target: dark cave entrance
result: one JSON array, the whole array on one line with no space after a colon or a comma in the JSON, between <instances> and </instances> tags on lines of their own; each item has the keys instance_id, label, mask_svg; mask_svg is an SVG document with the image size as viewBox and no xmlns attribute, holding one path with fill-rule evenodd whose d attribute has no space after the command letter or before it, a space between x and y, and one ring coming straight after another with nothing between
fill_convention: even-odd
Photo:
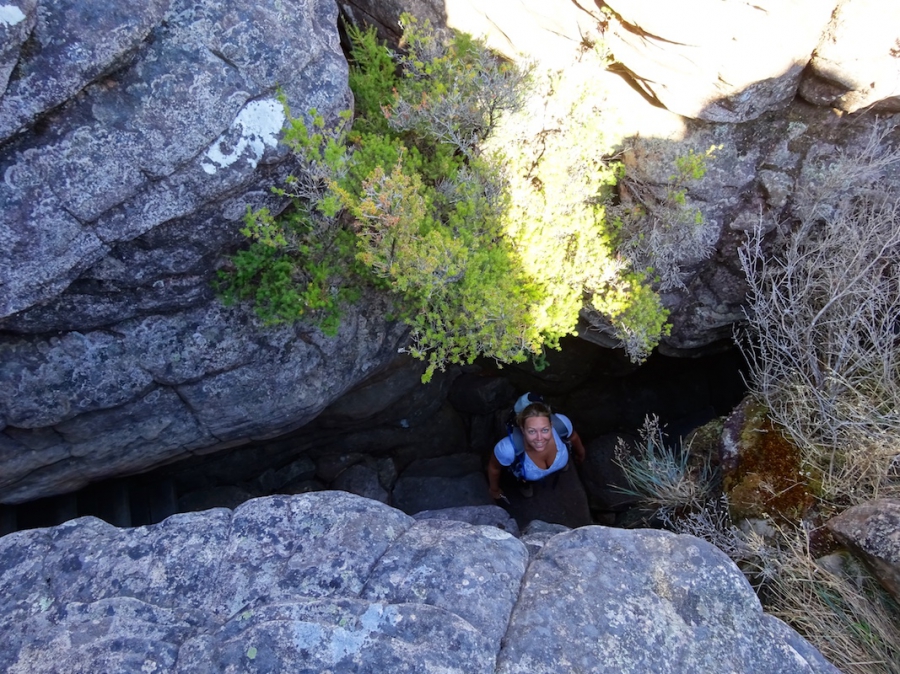
<instances>
[{"instance_id":1,"label":"dark cave entrance","mask_svg":"<svg viewBox=\"0 0 900 674\"><path fill-rule=\"evenodd\" d=\"M0 535L17 530L51 526L89 514L121 527L153 524L173 514L219 506L233 508L250 498L280 493L293 494L325 489L341 489L381 500L412 514L423 509L494 503L485 499L484 465L495 442L502 437L503 421L515 397L526 391L540 392L555 410L568 415L588 448L589 461L562 480L584 490L585 503L566 504L558 479L548 500L528 502L520 512L536 519L558 506L563 514L549 512L548 521L571 519L571 507L582 509L575 521L629 527L629 501L608 487L616 468L612 461L616 436L634 437L647 414L657 415L671 438L677 438L715 418L727 415L746 394L746 364L740 351L730 342L717 343L694 358L674 358L655 353L639 368L629 363L623 354L574 337L563 340L563 350L548 354L548 367L538 372L532 364L499 368L489 361L440 375L424 387L418 382L422 367L405 356L336 401L311 423L288 435L174 463L146 473L94 483L78 491L12 506L0 506Z\"/></svg>"}]
</instances>

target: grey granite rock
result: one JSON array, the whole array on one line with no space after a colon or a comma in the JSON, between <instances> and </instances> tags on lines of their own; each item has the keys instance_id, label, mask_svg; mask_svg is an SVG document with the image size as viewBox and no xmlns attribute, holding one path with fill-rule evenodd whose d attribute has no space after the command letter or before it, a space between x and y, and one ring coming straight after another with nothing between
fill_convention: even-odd
<instances>
[{"instance_id":1,"label":"grey granite rock","mask_svg":"<svg viewBox=\"0 0 900 674\"><path fill-rule=\"evenodd\" d=\"M841 0L814 54L800 87L800 94L809 102L850 112L874 105L878 112L900 112L900 78L898 72L897 60L900 55L900 5L890 0Z\"/></svg>"},{"instance_id":2,"label":"grey granite rock","mask_svg":"<svg viewBox=\"0 0 900 674\"><path fill-rule=\"evenodd\" d=\"M458 454L437 458L415 460L399 477L393 489L393 504L408 514L413 514L426 510L432 510L460 506L484 506L493 504L488 489L487 480L478 456L471 454Z\"/></svg>"},{"instance_id":3,"label":"grey granite rock","mask_svg":"<svg viewBox=\"0 0 900 674\"><path fill-rule=\"evenodd\" d=\"M520 533L517 523L505 509L495 505L483 505L481 506L464 506L422 511L416 513L412 516L418 520L449 520L469 523L475 525L493 526L509 533L514 536L519 537Z\"/></svg>"},{"instance_id":4,"label":"grey granite rock","mask_svg":"<svg viewBox=\"0 0 900 674\"><path fill-rule=\"evenodd\" d=\"M423 520L418 522L399 538L378 562L361 593L362 598L393 603L424 603L451 611L465 619L487 638L495 649L499 647L527 565L528 555L524 545L510 534L489 526L473 526L457 521Z\"/></svg>"},{"instance_id":5,"label":"grey granite rock","mask_svg":"<svg viewBox=\"0 0 900 674\"><path fill-rule=\"evenodd\" d=\"M390 494L380 483L377 471L364 464L360 463L349 467L338 476L332 484L331 488L352 493L384 503L390 503Z\"/></svg>"},{"instance_id":6,"label":"grey granite rock","mask_svg":"<svg viewBox=\"0 0 900 674\"><path fill-rule=\"evenodd\" d=\"M900 602L900 499L883 498L874 500L849 508L826 523L827 527L841 543L845 545L864 561L872 570L884 587Z\"/></svg>"},{"instance_id":7,"label":"grey granite rock","mask_svg":"<svg viewBox=\"0 0 900 674\"><path fill-rule=\"evenodd\" d=\"M690 537L589 527L554 535L530 562L524 543L495 527L432 519L418 521L382 504L334 490L300 496L254 499L237 508L176 515L152 526L121 530L94 518L83 518L49 529L18 532L0 538L0 670L16 674L180 672L291 671L316 673L328 671L487 674L494 672L719 672L724 662L735 672L835 672L796 633L764 613L738 570L716 549ZM551 535L561 527L534 523L527 535Z\"/></svg>"},{"instance_id":8,"label":"grey granite rock","mask_svg":"<svg viewBox=\"0 0 900 674\"><path fill-rule=\"evenodd\" d=\"M246 307L223 309L211 284L224 255L244 240L238 231L247 207L269 206L276 212L286 204L269 190L295 168L293 158L278 141L286 114L275 93L280 90L297 115L314 107L329 119L351 105L346 62L339 45L336 5L325 0L252 3L175 0L105 4L94 0L39 3L17 0L0 8L0 144L0 423L0 502L13 503L74 489L92 480L142 471L190 454L277 435L307 423L337 397L393 359L404 329L386 321L378 298L347 311L339 336L327 339L312 324L266 329Z\"/></svg>"},{"instance_id":9,"label":"grey granite rock","mask_svg":"<svg viewBox=\"0 0 900 674\"><path fill-rule=\"evenodd\" d=\"M139 318L120 323L114 336L105 331L49 337L0 339L0 420L0 459L5 467L0 478L0 501L19 502L50 493L73 490L92 480L140 471L209 448L287 432L307 422L347 386L392 358L401 329L353 312L345 316L337 338L328 338L304 325L263 329L259 321L243 309L228 310L214 304L172 316Z\"/></svg>"},{"instance_id":10,"label":"grey granite rock","mask_svg":"<svg viewBox=\"0 0 900 674\"><path fill-rule=\"evenodd\" d=\"M0 97L5 90L10 77L18 61L22 49L26 41L33 30L37 21L37 0L18 0L14 2L7 2L0 11Z\"/></svg>"},{"instance_id":11,"label":"grey granite rock","mask_svg":"<svg viewBox=\"0 0 900 674\"><path fill-rule=\"evenodd\" d=\"M539 671L615 673L674 672L719 673L725 665L731 672L786 674L796 672L838 672L816 650L778 619L764 614L754 591L737 568L716 548L696 538L649 530L629 531L593 526L554 536L531 563L498 660L497 674L521 674Z\"/></svg>"}]
</instances>

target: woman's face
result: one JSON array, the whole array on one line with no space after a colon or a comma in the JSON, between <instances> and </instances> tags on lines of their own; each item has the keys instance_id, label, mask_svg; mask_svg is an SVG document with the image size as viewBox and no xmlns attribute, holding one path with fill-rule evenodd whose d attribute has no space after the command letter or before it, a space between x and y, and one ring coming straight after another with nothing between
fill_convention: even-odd
<instances>
[{"instance_id":1,"label":"woman's face","mask_svg":"<svg viewBox=\"0 0 900 674\"><path fill-rule=\"evenodd\" d=\"M524 425L522 429L523 435L527 446L534 451L541 452L548 448L552 440L552 427L551 420L547 417L530 417L524 420Z\"/></svg>"}]
</instances>

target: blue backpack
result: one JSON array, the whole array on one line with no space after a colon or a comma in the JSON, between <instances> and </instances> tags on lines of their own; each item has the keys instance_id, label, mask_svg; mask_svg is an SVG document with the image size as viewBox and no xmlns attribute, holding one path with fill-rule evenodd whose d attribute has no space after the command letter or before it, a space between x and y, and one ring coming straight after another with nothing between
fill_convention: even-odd
<instances>
[{"instance_id":1,"label":"blue backpack","mask_svg":"<svg viewBox=\"0 0 900 674\"><path fill-rule=\"evenodd\" d=\"M523 463L525 455L525 446L523 434L516 422L517 414L531 403L539 402L544 404L544 399L540 394L526 393L518 399L507 417L506 424L507 433L515 451L515 459L509 467L512 473L519 479L523 479ZM567 449L571 449L569 438L569 430L561 419L555 413L551 413L551 421L553 429L565 444Z\"/></svg>"}]
</instances>

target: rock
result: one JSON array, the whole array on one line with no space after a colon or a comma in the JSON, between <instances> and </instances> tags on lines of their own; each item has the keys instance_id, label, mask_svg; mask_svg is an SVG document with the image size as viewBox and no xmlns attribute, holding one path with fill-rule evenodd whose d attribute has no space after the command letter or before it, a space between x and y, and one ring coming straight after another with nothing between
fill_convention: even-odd
<instances>
[{"instance_id":1,"label":"rock","mask_svg":"<svg viewBox=\"0 0 900 674\"><path fill-rule=\"evenodd\" d=\"M884 587L889 591L896 600L900 602L900 499L877 499L849 508L827 522L826 527L839 541L864 561Z\"/></svg>"},{"instance_id":2,"label":"rock","mask_svg":"<svg viewBox=\"0 0 900 674\"><path fill-rule=\"evenodd\" d=\"M276 493L286 485L301 482L312 479L316 474L316 466L308 456L301 456L300 458L279 469L271 468L264 471L254 481L255 491L262 495L267 495Z\"/></svg>"},{"instance_id":3,"label":"rock","mask_svg":"<svg viewBox=\"0 0 900 674\"><path fill-rule=\"evenodd\" d=\"M323 412L316 420L316 426L328 429L350 429L365 425L399 425L404 428L428 422L446 397L446 392L459 372L455 367L443 372L436 372L429 384L423 384L421 378L426 368L424 363L401 354L392 361L384 372L380 372L344 395Z\"/></svg>"},{"instance_id":4,"label":"rock","mask_svg":"<svg viewBox=\"0 0 900 674\"><path fill-rule=\"evenodd\" d=\"M4 4L3 14L0 20L0 93L6 89L9 79L19 58L23 46L34 29L37 19L37 0L19 0L14 4Z\"/></svg>"},{"instance_id":5,"label":"rock","mask_svg":"<svg viewBox=\"0 0 900 674\"><path fill-rule=\"evenodd\" d=\"M520 539L525 544L529 551L530 556L533 557L540 551L549 540L558 534L571 530L572 529L560 524L549 523L539 520L533 520L523 529Z\"/></svg>"},{"instance_id":6,"label":"rock","mask_svg":"<svg viewBox=\"0 0 900 674\"><path fill-rule=\"evenodd\" d=\"M253 498L253 494L237 486L219 486L190 492L178 499L178 510L182 512L203 511L213 508L224 508L233 509Z\"/></svg>"},{"instance_id":7,"label":"rock","mask_svg":"<svg viewBox=\"0 0 900 674\"><path fill-rule=\"evenodd\" d=\"M437 519L415 520L388 506L341 492L250 500L233 512L222 509L173 516L158 525L121 530L92 518L82 518L54 528L15 533L0 538L0 666L4 671L77 674L100 671L227 672L250 668L271 671L443 672L465 674L500 672L554 672L721 671L722 661L738 672L837 672L810 645L780 621L765 614L740 572L718 549L691 537L650 531L629 532L593 526L566 532L564 527L534 522L525 537L547 537L542 550L530 560L524 543L498 528Z\"/></svg>"},{"instance_id":8,"label":"rock","mask_svg":"<svg viewBox=\"0 0 900 674\"><path fill-rule=\"evenodd\" d=\"M349 453L347 454L327 454L320 457L316 460L316 476L320 479L327 483L331 483L344 471L351 466L364 460L365 455L357 453Z\"/></svg>"},{"instance_id":9,"label":"rock","mask_svg":"<svg viewBox=\"0 0 900 674\"><path fill-rule=\"evenodd\" d=\"M515 537L492 526L473 526L457 521L428 519L419 521L397 540L377 564L361 593L361 598L393 604L404 603L423 603L445 609L465 619L489 640L495 649L500 646L528 559L526 549Z\"/></svg>"},{"instance_id":10,"label":"rock","mask_svg":"<svg viewBox=\"0 0 900 674\"><path fill-rule=\"evenodd\" d=\"M796 94L802 73L830 20L837 1L801 0L787 3L770 0L752 5L734 0L712 4L690 0L667 2L664 7L650 0L612 0L606 4L613 11L604 38L616 61L627 75L650 99L681 115L710 121L735 123L756 119L765 112L785 108Z\"/></svg>"},{"instance_id":11,"label":"rock","mask_svg":"<svg viewBox=\"0 0 900 674\"><path fill-rule=\"evenodd\" d=\"M592 511L613 512L621 512L638 503L641 498L619 491L630 487L622 469L616 462L616 448L620 438L625 441L627 447L631 450L639 439L632 435L620 434L608 434L592 439L586 446L586 460L581 469L582 479Z\"/></svg>"},{"instance_id":12,"label":"rock","mask_svg":"<svg viewBox=\"0 0 900 674\"><path fill-rule=\"evenodd\" d=\"M879 112L900 112L900 72L898 68L900 29L900 5L890 0L841 0L811 60L800 87L800 95L811 103L851 112L875 105Z\"/></svg>"},{"instance_id":13,"label":"rock","mask_svg":"<svg viewBox=\"0 0 900 674\"><path fill-rule=\"evenodd\" d=\"M739 571L723 554L697 539L658 532L627 532L593 526L553 536L531 562L524 544L498 528L431 519L418 521L384 505L339 491L251 500L232 512L225 509L176 515L155 526L119 529L93 518L81 518L53 528L14 533L0 538L0 669L10 672L87 674L99 671L135 672L330 671L486 674L498 672L662 671L719 672L723 661L736 672L836 672L805 641L775 618L765 615ZM547 535L557 528L535 523L527 535Z\"/></svg>"},{"instance_id":14,"label":"rock","mask_svg":"<svg viewBox=\"0 0 900 674\"><path fill-rule=\"evenodd\" d=\"M47 338L0 339L0 414L7 426L0 435L0 455L5 463L0 483L0 501L21 502L48 493L71 491L92 480L136 472L204 450L287 432L309 420L352 381L381 366L396 348L396 328L347 312L336 340L301 325L266 329L243 309L229 310L214 305L175 316L128 320L117 326L118 338L104 331Z\"/></svg>"},{"instance_id":15,"label":"rock","mask_svg":"<svg viewBox=\"0 0 900 674\"><path fill-rule=\"evenodd\" d=\"M406 357L398 357L393 360L385 370L366 380L342 396L319 415L316 424L322 427L340 429L351 428L375 417L379 420L371 425L378 425L378 421L398 421L403 415L394 414L392 409L403 398L422 386L421 377L425 369L425 363Z\"/></svg>"},{"instance_id":16,"label":"rock","mask_svg":"<svg viewBox=\"0 0 900 674\"><path fill-rule=\"evenodd\" d=\"M296 112L315 108L329 119L351 104L346 61L340 49L334 4L323 0L300 3L195 2L162 0L103 7L91 2L17 2L3 5L0 23L0 80L6 87L0 102L0 174L0 380L0 502L14 503L76 489L89 481L143 471L191 454L282 434L307 423L341 394L394 359L405 328L386 322L378 297L347 311L337 338L327 338L313 325L267 328L245 307L225 309L215 297L211 284L224 255L245 239L238 231L247 207L267 206L276 212L286 204L269 190L295 168L291 155L277 141L286 116L275 94L277 88Z\"/></svg>"},{"instance_id":17,"label":"rock","mask_svg":"<svg viewBox=\"0 0 900 674\"><path fill-rule=\"evenodd\" d=\"M136 671L156 665L162 671L226 671L251 659L269 671L312 667L317 671L354 664L356 671L490 672L498 640L515 599L527 556L523 546L504 532L457 523L415 522L399 512L373 502L338 492L287 498L253 500L232 513L226 510L176 516L157 526L122 530L87 517L55 529L17 533L0 539L0 585L3 589L3 628L0 632L0 666L5 670L96 672L100 662L116 671ZM48 583L30 560L39 552L52 579ZM423 548L413 573L396 573L415 561L417 548ZM477 626L455 613L461 609Z\"/></svg>"},{"instance_id":18,"label":"rock","mask_svg":"<svg viewBox=\"0 0 900 674\"><path fill-rule=\"evenodd\" d=\"M683 268L685 288L663 292L663 302L670 311L671 335L661 340L659 352L679 356L733 339L734 326L744 320L747 288L737 251L745 244L748 232L773 230L777 223L795 219L802 214L802 195L822 179L823 168L845 153L851 156L862 151L874 135L886 134L876 145L882 147L897 147L900 137L896 116L878 119L874 115L851 119L838 117L828 109L814 108L802 101L794 101L781 113L765 113L758 119L740 124L716 124L693 121L685 122L679 138L632 138L634 162L629 168L637 179L663 190L676 157L692 151L700 155L715 145L714 157L707 160L707 175L687 186L688 198L701 212L706 226L718 228L718 240L709 258ZM896 170L876 171L892 190L900 184Z\"/></svg>"},{"instance_id":19,"label":"rock","mask_svg":"<svg viewBox=\"0 0 900 674\"><path fill-rule=\"evenodd\" d=\"M779 431L768 417L765 407L748 396L725 420L718 455L724 493L728 496L729 508L732 519L737 522L747 519L767 519L776 514L787 521L800 521L814 501L814 488L808 475L803 474L800 449Z\"/></svg>"},{"instance_id":20,"label":"rock","mask_svg":"<svg viewBox=\"0 0 900 674\"><path fill-rule=\"evenodd\" d=\"M0 291L0 316L6 317L47 302L35 315L8 320L5 327L27 331L85 330L135 315L138 307L129 305L134 289L196 275L198 251L186 249L168 261L128 247L128 242L164 224L180 229L176 245L198 228L210 229L207 254L235 241L236 227L227 236L222 226L209 224L210 217L234 223L248 204L266 203L265 190L286 170L287 150L275 146L286 115L272 92L279 86L295 109L314 107L329 117L349 104L346 63L339 50L333 4L314 1L301 12L285 6L247 6L235 1L197 6L190 2L155 0L133 7L97 13L84 3L70 2L42 6L33 36L34 48L19 50L17 68L0 102L0 141L14 140L0 163L7 177L2 190L5 255L14 255ZM89 286L63 298L59 296L81 273L93 267L86 279L124 286L127 292L110 294L110 301L90 309Z\"/></svg>"},{"instance_id":21,"label":"rock","mask_svg":"<svg viewBox=\"0 0 900 674\"><path fill-rule=\"evenodd\" d=\"M494 505L488 490L488 483L479 458L471 454L457 454L438 458L422 459L412 462L407 469L401 473L394 487L392 495L394 505L408 514L453 507Z\"/></svg>"},{"instance_id":22,"label":"rock","mask_svg":"<svg viewBox=\"0 0 900 674\"><path fill-rule=\"evenodd\" d=\"M416 513L412 516L418 520L448 520L464 522L475 525L492 526L507 532L514 536L519 538L519 529L516 523L503 508L495 505L485 505L483 506L464 506L422 511Z\"/></svg>"},{"instance_id":23,"label":"rock","mask_svg":"<svg viewBox=\"0 0 900 674\"><path fill-rule=\"evenodd\" d=\"M280 490L285 494L292 495L305 494L310 492L326 490L326 486L320 482L314 479L312 480L306 480L288 483Z\"/></svg>"},{"instance_id":24,"label":"rock","mask_svg":"<svg viewBox=\"0 0 900 674\"><path fill-rule=\"evenodd\" d=\"M364 464L360 463L352 466L341 473L331 485L332 489L344 491L384 503L390 503L390 493L380 484L377 472Z\"/></svg>"},{"instance_id":25,"label":"rock","mask_svg":"<svg viewBox=\"0 0 900 674\"><path fill-rule=\"evenodd\" d=\"M749 583L720 550L696 538L655 531L628 531L592 526L560 534L549 540L530 565L497 662L497 674L509 674L541 671L566 672L718 672L726 662L730 671L781 674L796 672L838 672L823 656L780 620L765 614Z\"/></svg>"},{"instance_id":26,"label":"rock","mask_svg":"<svg viewBox=\"0 0 900 674\"><path fill-rule=\"evenodd\" d=\"M454 381L448 396L448 400L458 411L472 415L485 416L494 412L511 410L516 398L516 390L507 378L500 376L493 376L488 372L464 373Z\"/></svg>"}]
</instances>

